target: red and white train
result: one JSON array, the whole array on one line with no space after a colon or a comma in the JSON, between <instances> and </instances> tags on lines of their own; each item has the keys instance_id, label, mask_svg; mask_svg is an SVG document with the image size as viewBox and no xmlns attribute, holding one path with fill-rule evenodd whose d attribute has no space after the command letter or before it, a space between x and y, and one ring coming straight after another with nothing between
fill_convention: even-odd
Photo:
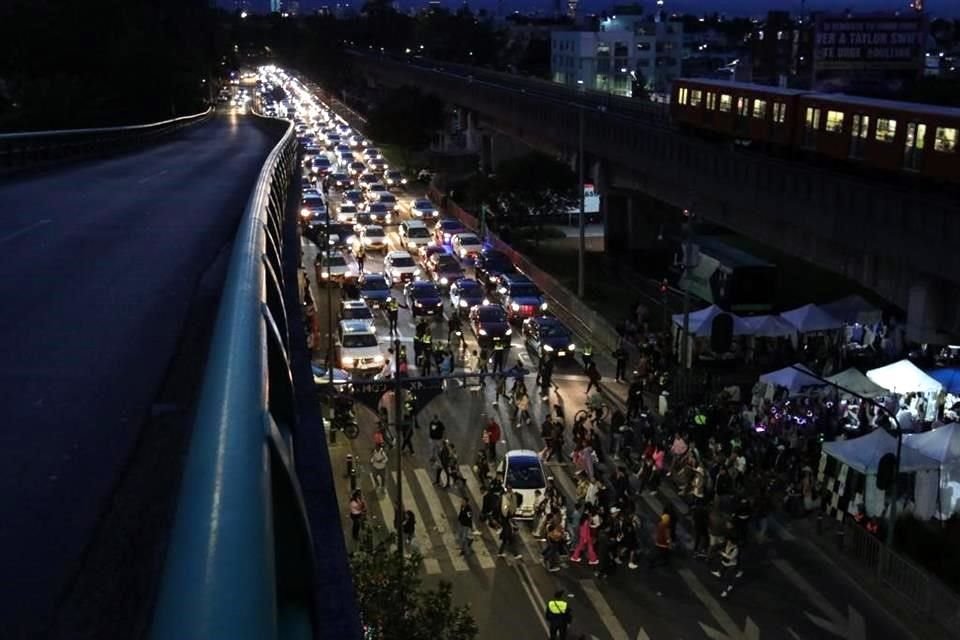
<instances>
[{"instance_id":1,"label":"red and white train","mask_svg":"<svg viewBox=\"0 0 960 640\"><path fill-rule=\"evenodd\" d=\"M828 94L729 81L700 79L680 79L674 82L670 113L675 123L735 139L810 152L876 169L916 174L960 184L960 108L954 108L836 94Z\"/></svg>"}]
</instances>

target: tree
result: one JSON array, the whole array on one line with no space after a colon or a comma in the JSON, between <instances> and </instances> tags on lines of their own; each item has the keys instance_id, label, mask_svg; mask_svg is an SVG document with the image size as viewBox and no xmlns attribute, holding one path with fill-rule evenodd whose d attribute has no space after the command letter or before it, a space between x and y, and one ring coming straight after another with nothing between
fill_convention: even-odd
<instances>
[{"instance_id":1,"label":"tree","mask_svg":"<svg viewBox=\"0 0 960 640\"><path fill-rule=\"evenodd\" d=\"M376 553L359 552L354 554L351 561L356 595L361 614L368 629L368 637L380 640L473 640L479 631L467 606L454 606L451 583L442 580L434 589L425 587L420 576L421 557L416 552L406 559L393 550Z\"/></svg>"},{"instance_id":2,"label":"tree","mask_svg":"<svg viewBox=\"0 0 960 640\"><path fill-rule=\"evenodd\" d=\"M484 199L500 222L506 222L512 226L526 226L532 224L539 229L545 217L565 213L578 204L577 178L571 168L561 160L541 153L533 153L501 162L492 180L487 186L489 190Z\"/></svg>"},{"instance_id":3,"label":"tree","mask_svg":"<svg viewBox=\"0 0 960 640\"><path fill-rule=\"evenodd\" d=\"M403 157L405 168L409 170L411 152L424 149L430 142L435 131L442 126L444 117L443 104L439 99L425 94L415 87L406 86L388 91L368 114L368 136L380 142L400 147Z\"/></svg>"}]
</instances>

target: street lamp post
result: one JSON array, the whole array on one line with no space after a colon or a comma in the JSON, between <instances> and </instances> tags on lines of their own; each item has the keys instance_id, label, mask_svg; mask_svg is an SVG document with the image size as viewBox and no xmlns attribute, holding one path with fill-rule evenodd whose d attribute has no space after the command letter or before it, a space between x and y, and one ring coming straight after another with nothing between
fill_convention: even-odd
<instances>
[{"instance_id":1,"label":"street lamp post","mask_svg":"<svg viewBox=\"0 0 960 640\"><path fill-rule=\"evenodd\" d=\"M862 395L825 378L813 372L795 365L791 365L792 368L859 399L874 406L890 420L897 428L897 445L893 477L893 494L890 505L886 541L889 546L893 546L894 531L897 515L897 486L900 470L903 436L902 428L897 417L882 404L875 400Z\"/></svg>"},{"instance_id":2,"label":"street lamp post","mask_svg":"<svg viewBox=\"0 0 960 640\"><path fill-rule=\"evenodd\" d=\"M695 266L693 258L693 235L694 213L689 209L684 209L684 239L683 260L684 268L683 277L686 281L683 291L683 319L681 351L681 396L685 401L689 385L689 333L690 311L690 289L692 277L692 270Z\"/></svg>"},{"instance_id":3,"label":"street lamp post","mask_svg":"<svg viewBox=\"0 0 960 640\"><path fill-rule=\"evenodd\" d=\"M579 218L578 249L578 297L583 298L585 287L585 197L584 189L585 179L584 144L584 110L581 104L578 110L578 154L579 182L577 186L579 194Z\"/></svg>"},{"instance_id":4,"label":"street lamp post","mask_svg":"<svg viewBox=\"0 0 960 640\"><path fill-rule=\"evenodd\" d=\"M402 411L400 364L399 358L401 344L398 336L394 341L394 411L396 431L395 436L396 449L395 447L397 474L397 522L393 524L397 529L397 546L399 559L401 566L404 550L404 543L402 525L405 512L403 508L402 473L402 439L401 435Z\"/></svg>"}]
</instances>

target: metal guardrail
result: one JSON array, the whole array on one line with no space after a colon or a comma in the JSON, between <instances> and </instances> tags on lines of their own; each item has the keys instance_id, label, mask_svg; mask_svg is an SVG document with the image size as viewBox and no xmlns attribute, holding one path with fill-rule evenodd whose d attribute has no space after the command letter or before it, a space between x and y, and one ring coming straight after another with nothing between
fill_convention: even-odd
<instances>
[{"instance_id":1,"label":"metal guardrail","mask_svg":"<svg viewBox=\"0 0 960 640\"><path fill-rule=\"evenodd\" d=\"M294 469L291 430L296 421L292 379L288 357L288 317L282 298L282 228L287 195L297 161L296 139L292 123L264 163L238 229L216 321L176 513L150 635L152 640L196 640L218 638L261 640L305 640L313 636L313 558L309 526Z\"/></svg>"},{"instance_id":2,"label":"metal guardrail","mask_svg":"<svg viewBox=\"0 0 960 640\"><path fill-rule=\"evenodd\" d=\"M553 277L541 269L523 254L517 251L493 233L488 231L485 240L495 248L509 256L513 264L523 273L528 276L549 299L548 303L551 312L562 320L579 335L589 339L596 348L611 352L617 347L619 335L614 327ZM458 219L469 229L478 231L479 225L477 218L448 199L443 209L445 213ZM427 194L436 202L442 202L442 195L432 186Z\"/></svg>"},{"instance_id":3,"label":"metal guardrail","mask_svg":"<svg viewBox=\"0 0 960 640\"><path fill-rule=\"evenodd\" d=\"M154 123L116 127L25 132L0 134L0 170L20 169L113 150L138 146L158 137L170 134L182 128L206 120L215 110L211 106L204 112Z\"/></svg>"},{"instance_id":4,"label":"metal guardrail","mask_svg":"<svg viewBox=\"0 0 960 640\"><path fill-rule=\"evenodd\" d=\"M915 607L918 611L952 632L955 637L960 637L958 630L960 623L960 597L952 590L929 573L887 546L884 542L847 518L842 525L843 539L842 550L872 572L879 583L891 589L901 598Z\"/></svg>"}]
</instances>

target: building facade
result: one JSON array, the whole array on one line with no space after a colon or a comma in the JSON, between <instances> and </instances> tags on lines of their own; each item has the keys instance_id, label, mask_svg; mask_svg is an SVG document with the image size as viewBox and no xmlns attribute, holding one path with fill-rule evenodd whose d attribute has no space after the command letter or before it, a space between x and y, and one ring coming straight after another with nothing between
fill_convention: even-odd
<instances>
[{"instance_id":1,"label":"building facade","mask_svg":"<svg viewBox=\"0 0 960 640\"><path fill-rule=\"evenodd\" d=\"M656 18L652 19L636 15L615 15L599 23L598 29L553 31L551 35L551 77L553 82L630 97L640 83L645 91L668 95L672 81L681 75L683 40L683 23Z\"/></svg>"}]
</instances>

